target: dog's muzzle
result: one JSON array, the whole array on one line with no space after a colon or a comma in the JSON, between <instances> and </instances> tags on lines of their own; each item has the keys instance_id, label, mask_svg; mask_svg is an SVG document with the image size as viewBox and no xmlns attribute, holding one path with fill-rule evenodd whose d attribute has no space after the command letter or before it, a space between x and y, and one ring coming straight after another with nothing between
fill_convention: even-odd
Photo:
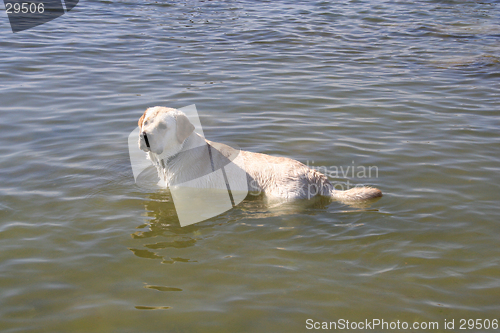
<instances>
[{"instance_id":1,"label":"dog's muzzle","mask_svg":"<svg viewBox=\"0 0 500 333\"><path fill-rule=\"evenodd\" d=\"M146 134L145 132L142 132L143 137L146 145L148 149L150 149L150 145Z\"/></svg>"}]
</instances>

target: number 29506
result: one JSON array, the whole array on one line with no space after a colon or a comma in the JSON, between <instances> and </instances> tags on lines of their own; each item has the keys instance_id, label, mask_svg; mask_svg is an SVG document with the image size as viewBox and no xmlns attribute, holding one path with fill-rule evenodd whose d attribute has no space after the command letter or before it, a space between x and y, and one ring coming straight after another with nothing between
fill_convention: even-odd
<instances>
[{"instance_id":1,"label":"number 29506","mask_svg":"<svg viewBox=\"0 0 500 333\"><path fill-rule=\"evenodd\" d=\"M24 13L22 14L31 13L31 14L38 13L43 13L44 11L44 3L31 3L28 2L24 3L6 3L5 5L7 14L15 14Z\"/></svg>"}]
</instances>

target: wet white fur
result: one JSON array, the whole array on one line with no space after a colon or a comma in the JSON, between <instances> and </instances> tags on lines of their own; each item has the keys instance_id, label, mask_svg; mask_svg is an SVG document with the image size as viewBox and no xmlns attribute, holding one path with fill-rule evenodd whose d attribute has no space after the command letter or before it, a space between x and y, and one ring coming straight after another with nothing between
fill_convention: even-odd
<instances>
[{"instance_id":1,"label":"wet white fur","mask_svg":"<svg viewBox=\"0 0 500 333\"><path fill-rule=\"evenodd\" d=\"M190 149L208 144L219 151L222 155L228 157L237 165L246 172L247 176L248 187L251 192L264 192L267 196L286 199L308 199L316 195L320 195L347 202L371 199L382 196L381 191L375 188L367 187L356 187L346 191L335 190L326 176L293 159L273 156L245 151L238 151L226 145L209 141L205 139L193 131L189 133L178 133L186 128L179 129L179 119L185 122L185 115L180 111L175 109L162 107L153 107L147 109L139 122L141 132L145 132L149 140L150 150L146 146L145 141L141 134L139 141L139 148L149 153L149 158L157 168L160 178L164 179L166 185L189 173L198 174L211 166L199 162L208 160L208 149ZM183 142L178 140L179 135L187 137ZM204 181L211 182L211 177L203 177ZM161 163L162 158L165 162L165 169ZM214 154L215 158L220 155ZM187 152L182 154L178 152Z\"/></svg>"}]
</instances>

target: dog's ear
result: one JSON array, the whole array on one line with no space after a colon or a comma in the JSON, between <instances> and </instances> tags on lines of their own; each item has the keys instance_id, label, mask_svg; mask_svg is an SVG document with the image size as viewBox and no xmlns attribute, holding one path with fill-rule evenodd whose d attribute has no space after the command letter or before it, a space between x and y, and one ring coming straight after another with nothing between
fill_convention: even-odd
<instances>
[{"instance_id":1,"label":"dog's ear","mask_svg":"<svg viewBox=\"0 0 500 333\"><path fill-rule=\"evenodd\" d=\"M147 111L147 109L143 114L138 121L138 126L142 129L143 122Z\"/></svg>"},{"instance_id":2,"label":"dog's ear","mask_svg":"<svg viewBox=\"0 0 500 333\"><path fill-rule=\"evenodd\" d=\"M194 126L184 114L181 113L176 115L176 133L177 139L179 143L183 143L189 136L193 132L195 128Z\"/></svg>"}]
</instances>

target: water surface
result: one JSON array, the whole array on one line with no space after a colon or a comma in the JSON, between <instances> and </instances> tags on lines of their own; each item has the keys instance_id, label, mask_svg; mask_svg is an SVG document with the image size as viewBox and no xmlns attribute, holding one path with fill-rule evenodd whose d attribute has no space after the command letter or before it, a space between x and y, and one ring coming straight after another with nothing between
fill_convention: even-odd
<instances>
[{"instance_id":1,"label":"water surface","mask_svg":"<svg viewBox=\"0 0 500 333\"><path fill-rule=\"evenodd\" d=\"M307 319L322 321L380 319L412 323L438 321L442 332L444 321L467 319L500 319L499 177L500 147L500 5L493 1L311 1L154 2L138 1L82 1L71 12L51 22L13 35L4 13L0 20L0 287L0 326L3 332L304 332ZM161 105L179 108L192 104L197 106L207 139L236 145L250 151L290 157L315 167L328 168L333 182L377 186L385 196L369 207L355 207L321 201L292 203L272 208L256 198L205 222L181 229L169 194L135 186L128 158L127 138L147 106ZM371 166L377 169L370 177L332 171Z\"/></svg>"}]
</instances>

